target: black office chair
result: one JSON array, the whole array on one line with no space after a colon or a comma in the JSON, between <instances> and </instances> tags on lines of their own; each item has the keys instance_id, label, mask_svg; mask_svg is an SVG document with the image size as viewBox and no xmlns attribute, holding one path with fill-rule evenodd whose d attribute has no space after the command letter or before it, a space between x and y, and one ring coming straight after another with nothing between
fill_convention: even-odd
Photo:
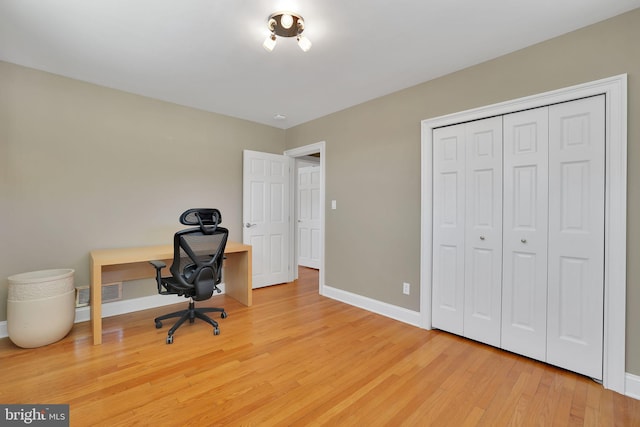
<instances>
[{"instance_id":1,"label":"black office chair","mask_svg":"<svg viewBox=\"0 0 640 427\"><path fill-rule=\"evenodd\" d=\"M162 320L170 318L179 317L179 319L169 331L166 340L167 345L173 343L173 333L188 319L191 324L197 318L203 320L213 326L213 335L219 335L220 331L217 322L203 313L210 312L220 312L222 318L226 318L227 314L223 308L195 308L194 301L201 301L211 298L214 291L221 292L217 285L221 283L222 268L225 248L228 236L228 229L219 226L221 219L221 213L216 209L189 209L180 216L181 224L195 227L179 231L174 236L174 258L170 268L171 276L162 278L161 271L167 265L161 261L149 261L156 269L156 277L159 294L175 294L189 298L189 305L188 309L163 315L154 319L156 328L162 328Z\"/></svg>"}]
</instances>

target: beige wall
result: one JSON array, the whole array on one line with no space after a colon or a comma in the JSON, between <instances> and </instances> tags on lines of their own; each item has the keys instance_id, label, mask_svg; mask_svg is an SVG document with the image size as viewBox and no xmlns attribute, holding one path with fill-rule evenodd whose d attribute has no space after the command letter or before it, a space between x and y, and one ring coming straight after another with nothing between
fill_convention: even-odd
<instances>
[{"instance_id":1,"label":"beige wall","mask_svg":"<svg viewBox=\"0 0 640 427\"><path fill-rule=\"evenodd\" d=\"M425 119L628 72L628 148L629 170L628 208L627 371L640 375L640 265L637 261L640 250L640 186L634 185L640 178L640 81L640 8L629 13L496 59L310 122L287 130L287 149L323 140L326 141L327 200L337 199L338 209L326 211L326 284L341 289L414 310L419 310L420 236L420 120ZM402 281L412 283L411 297L402 295Z\"/></svg>"},{"instance_id":2,"label":"beige wall","mask_svg":"<svg viewBox=\"0 0 640 427\"><path fill-rule=\"evenodd\" d=\"M241 240L242 190L242 149L281 153L284 149L284 130L187 108L0 62L0 320L6 319L7 276L23 272L53 268L74 268L76 285L88 284L89 254L90 249L170 243L174 231L181 227L177 220L181 212L190 207L218 207L223 214L223 224L229 228L231 240ZM156 290L152 283L144 289L135 287L125 290L126 297L152 293Z\"/></svg>"}]
</instances>

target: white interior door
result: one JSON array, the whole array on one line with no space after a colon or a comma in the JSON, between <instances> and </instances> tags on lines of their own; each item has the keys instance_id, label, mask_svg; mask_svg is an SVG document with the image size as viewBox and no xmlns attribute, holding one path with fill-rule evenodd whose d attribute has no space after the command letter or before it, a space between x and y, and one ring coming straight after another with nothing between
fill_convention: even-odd
<instances>
[{"instance_id":1,"label":"white interior door","mask_svg":"<svg viewBox=\"0 0 640 427\"><path fill-rule=\"evenodd\" d=\"M446 127L433 129L433 291L432 320L435 327L599 379L603 377L602 367L604 299L605 139L604 96L597 96Z\"/></svg>"},{"instance_id":2,"label":"white interior door","mask_svg":"<svg viewBox=\"0 0 640 427\"><path fill-rule=\"evenodd\" d=\"M465 209L465 134L464 125L456 125L433 130L433 266L432 275L433 289L432 324L436 328L462 335L464 318L464 279Z\"/></svg>"},{"instance_id":3,"label":"white interior door","mask_svg":"<svg viewBox=\"0 0 640 427\"><path fill-rule=\"evenodd\" d=\"M297 178L297 195L296 199L297 207L297 232L298 240L297 244L298 252L298 265L318 269L320 268L320 241L321 237L320 228L320 166L307 166L298 169Z\"/></svg>"},{"instance_id":4,"label":"white interior door","mask_svg":"<svg viewBox=\"0 0 640 427\"><path fill-rule=\"evenodd\" d=\"M502 336L502 348L540 360L545 360L546 349L547 285L548 178L548 107L504 115L504 172L503 255Z\"/></svg>"},{"instance_id":5,"label":"white interior door","mask_svg":"<svg viewBox=\"0 0 640 427\"><path fill-rule=\"evenodd\" d=\"M494 117L465 124L466 165L465 169L466 181L466 202L464 208L466 214L465 237L465 259L464 336L496 346L500 346L502 275L502 117Z\"/></svg>"},{"instance_id":6,"label":"white interior door","mask_svg":"<svg viewBox=\"0 0 640 427\"><path fill-rule=\"evenodd\" d=\"M439 149L435 147L437 130L488 117L535 109L544 106L552 110L564 103L601 97L604 93L604 104L592 109L579 107L574 111L563 111L558 118L550 110L547 114L549 138L547 175L553 178L539 190L548 192L547 233L549 250L547 254L547 285L549 297L557 301L547 301L547 354L540 354L538 358L576 371L587 354L601 355L601 363L595 362L596 370L602 365L603 387L625 394L625 368L625 303L627 284L625 280L627 253L626 237L627 187L627 74L505 102L422 121L422 187L421 314L423 328L440 327L436 322L442 302L436 300L439 273L434 272L442 263L437 261L439 245L436 240L443 221L440 206L443 168L439 167ZM526 197L509 200L506 193L508 186L527 189L515 181L517 174L521 179L530 179L525 162L504 171L504 200L503 223L511 221L513 230L519 211L525 212ZM519 268L523 271L529 254L508 246L507 226L503 231L505 282ZM535 311L523 303L521 312L512 312L510 323L519 323L526 332L527 316ZM565 252L565 247L591 246L590 241L596 241L594 247L604 255L591 259L591 253ZM555 360L554 340L573 346L568 356ZM521 300L510 288L503 295L504 312ZM600 228L594 222L602 212L604 219L604 235L599 238ZM601 135L604 126L604 145L594 150L599 143L593 140L590 135ZM591 181L597 177L604 177L604 191L592 192L592 187L600 187L603 183ZM537 269L520 276L535 281ZM567 156L569 148L580 154L574 160ZM505 121L504 140L517 130L509 130ZM603 294L604 304L598 302L590 309L591 299L598 300ZM592 278L598 281L598 289L589 290ZM592 265L603 265L601 272L592 273ZM604 195L604 208L593 201ZM516 143L512 137L511 143L505 143L505 163L508 163L506 146ZM601 321L604 317L602 333L600 327L588 323ZM565 366L561 359L577 362ZM599 374L585 371L587 375L598 378ZM521 151L526 145L523 141L517 148ZM577 347L586 354L575 353ZM559 239L573 240L569 244ZM604 163L592 162L598 158ZM537 191L537 186L527 186ZM588 342L595 337L595 343Z\"/></svg>"},{"instance_id":7,"label":"white interior door","mask_svg":"<svg viewBox=\"0 0 640 427\"><path fill-rule=\"evenodd\" d=\"M549 163L550 182L556 183L549 190L549 254L547 362L598 379L602 378L604 265L605 123L604 117L605 105L604 95L555 105L549 107L549 132L550 136Z\"/></svg>"},{"instance_id":8,"label":"white interior door","mask_svg":"<svg viewBox=\"0 0 640 427\"><path fill-rule=\"evenodd\" d=\"M289 236L290 222L289 200L290 160L288 156L244 150L243 155L243 243L252 245L253 264L252 268L254 288L287 282L290 278Z\"/></svg>"}]
</instances>

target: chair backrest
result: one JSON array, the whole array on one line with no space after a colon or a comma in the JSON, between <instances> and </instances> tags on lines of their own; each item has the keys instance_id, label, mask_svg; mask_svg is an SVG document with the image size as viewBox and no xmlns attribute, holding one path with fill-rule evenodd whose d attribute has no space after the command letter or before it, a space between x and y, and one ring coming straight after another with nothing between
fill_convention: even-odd
<instances>
[{"instance_id":1,"label":"chair backrest","mask_svg":"<svg viewBox=\"0 0 640 427\"><path fill-rule=\"evenodd\" d=\"M217 226L220 218L219 213L217 218L203 218L197 215L202 223L199 227L195 227L179 231L174 236L174 258L170 269L172 276L184 286L189 288L193 287L193 293L192 298L197 301L207 299L211 297L216 286L222 279L222 267L225 249L228 236L228 229ZM206 226L209 220L216 223L211 226Z\"/></svg>"}]
</instances>

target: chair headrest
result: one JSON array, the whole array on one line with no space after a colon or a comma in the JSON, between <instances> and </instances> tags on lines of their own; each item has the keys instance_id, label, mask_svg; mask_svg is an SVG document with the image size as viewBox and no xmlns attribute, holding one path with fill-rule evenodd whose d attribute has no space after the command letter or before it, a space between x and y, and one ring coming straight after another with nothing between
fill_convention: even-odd
<instances>
[{"instance_id":1,"label":"chair headrest","mask_svg":"<svg viewBox=\"0 0 640 427\"><path fill-rule=\"evenodd\" d=\"M220 224L222 220L220 211L218 209L210 208L192 208L181 214L180 219L181 224L189 226L199 226L203 228L208 225L214 226L213 229Z\"/></svg>"}]
</instances>

